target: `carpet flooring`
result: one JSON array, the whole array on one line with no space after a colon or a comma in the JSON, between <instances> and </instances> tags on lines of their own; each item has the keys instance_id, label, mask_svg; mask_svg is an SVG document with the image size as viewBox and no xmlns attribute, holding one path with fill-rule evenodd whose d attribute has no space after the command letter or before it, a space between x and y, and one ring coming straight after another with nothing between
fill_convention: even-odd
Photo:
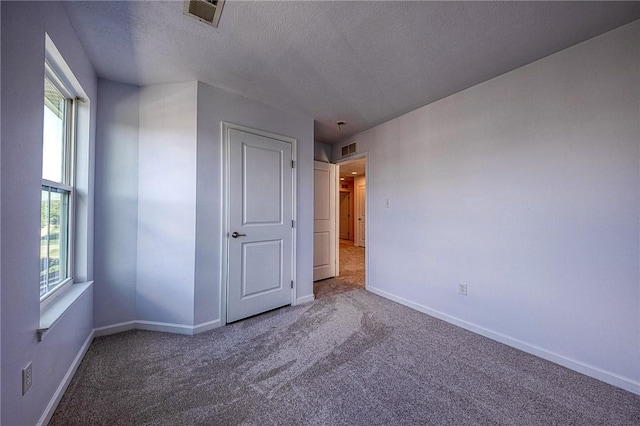
<instances>
[{"instance_id":1,"label":"carpet flooring","mask_svg":"<svg viewBox=\"0 0 640 426\"><path fill-rule=\"evenodd\" d=\"M306 305L282 308L194 336L186 336L143 331L134 331L95 339L55 412L50 425L461 425L640 425L640 397L386 300L338 277L314 284L317 301Z\"/></svg>"},{"instance_id":2,"label":"carpet flooring","mask_svg":"<svg viewBox=\"0 0 640 426\"><path fill-rule=\"evenodd\" d=\"M353 286L364 288L365 284L365 248L354 246L352 241L340 240L339 249L339 276L342 281Z\"/></svg>"}]
</instances>

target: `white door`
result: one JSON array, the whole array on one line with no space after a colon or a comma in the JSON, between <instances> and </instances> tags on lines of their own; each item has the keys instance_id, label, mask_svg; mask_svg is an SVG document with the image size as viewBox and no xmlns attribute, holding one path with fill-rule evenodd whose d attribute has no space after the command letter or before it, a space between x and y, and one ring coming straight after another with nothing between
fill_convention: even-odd
<instances>
[{"instance_id":1,"label":"white door","mask_svg":"<svg viewBox=\"0 0 640 426\"><path fill-rule=\"evenodd\" d=\"M335 173L335 165L316 161L314 164L314 273L313 281L334 277L336 274L335 266L336 262L335 197L336 186Z\"/></svg>"},{"instance_id":2,"label":"white door","mask_svg":"<svg viewBox=\"0 0 640 426\"><path fill-rule=\"evenodd\" d=\"M349 240L351 239L350 226L350 213L351 209L350 192L340 192L340 205L339 209L340 213L339 226L340 239Z\"/></svg>"},{"instance_id":3,"label":"white door","mask_svg":"<svg viewBox=\"0 0 640 426\"><path fill-rule=\"evenodd\" d=\"M292 143L229 128L227 133L229 158L228 191L229 208L228 213L228 275L227 298L227 323L286 305L290 304L293 284L292 272L293 244Z\"/></svg>"},{"instance_id":4,"label":"white door","mask_svg":"<svg viewBox=\"0 0 640 426\"><path fill-rule=\"evenodd\" d=\"M355 245L362 247L365 247L366 221L366 182L364 176L356 178L354 183L356 194L356 238Z\"/></svg>"}]
</instances>

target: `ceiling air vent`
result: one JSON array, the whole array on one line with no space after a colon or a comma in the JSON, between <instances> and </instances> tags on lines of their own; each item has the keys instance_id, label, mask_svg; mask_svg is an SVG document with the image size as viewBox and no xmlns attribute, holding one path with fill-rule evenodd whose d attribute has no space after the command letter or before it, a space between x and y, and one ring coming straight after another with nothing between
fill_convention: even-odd
<instances>
[{"instance_id":1,"label":"ceiling air vent","mask_svg":"<svg viewBox=\"0 0 640 426\"><path fill-rule=\"evenodd\" d=\"M195 18L205 23L217 28L224 2L224 0L184 0L184 14Z\"/></svg>"},{"instance_id":2,"label":"ceiling air vent","mask_svg":"<svg viewBox=\"0 0 640 426\"><path fill-rule=\"evenodd\" d=\"M353 154L356 152L356 144L355 142L348 145L342 147L342 151L341 152L343 157Z\"/></svg>"}]
</instances>

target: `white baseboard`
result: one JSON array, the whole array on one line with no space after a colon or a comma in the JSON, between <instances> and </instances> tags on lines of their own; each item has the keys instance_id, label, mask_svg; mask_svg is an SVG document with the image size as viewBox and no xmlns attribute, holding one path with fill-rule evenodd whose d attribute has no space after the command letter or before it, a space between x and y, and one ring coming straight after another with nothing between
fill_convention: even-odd
<instances>
[{"instance_id":1,"label":"white baseboard","mask_svg":"<svg viewBox=\"0 0 640 426\"><path fill-rule=\"evenodd\" d=\"M313 294L305 296L296 299L294 306L295 304L295 306L307 303L313 302L315 298Z\"/></svg>"},{"instance_id":2,"label":"white baseboard","mask_svg":"<svg viewBox=\"0 0 640 426\"><path fill-rule=\"evenodd\" d=\"M132 330L141 330L165 332L188 335L193 335L213 329L221 326L220 320L215 320L199 324L194 326L170 323L150 321L130 321L94 329L94 336L98 337L110 335Z\"/></svg>"},{"instance_id":3,"label":"white baseboard","mask_svg":"<svg viewBox=\"0 0 640 426\"><path fill-rule=\"evenodd\" d=\"M130 321L107 326L101 327L94 329L94 337L99 337L106 336L119 333L136 329L136 321Z\"/></svg>"},{"instance_id":4,"label":"white baseboard","mask_svg":"<svg viewBox=\"0 0 640 426\"><path fill-rule=\"evenodd\" d=\"M136 329L140 330L153 331L174 333L176 334L193 335L193 331L194 327L186 325L180 324L160 322L150 321L136 321Z\"/></svg>"},{"instance_id":5,"label":"white baseboard","mask_svg":"<svg viewBox=\"0 0 640 426\"><path fill-rule=\"evenodd\" d=\"M197 334L221 327L222 325L221 321L218 319L211 321L202 323L194 326L193 329L193 334Z\"/></svg>"},{"instance_id":6,"label":"white baseboard","mask_svg":"<svg viewBox=\"0 0 640 426\"><path fill-rule=\"evenodd\" d=\"M39 426L48 424L72 379L87 351L94 337L94 331L92 330L89 334L62 380L48 404L45 410L37 424Z\"/></svg>"},{"instance_id":7,"label":"white baseboard","mask_svg":"<svg viewBox=\"0 0 640 426\"><path fill-rule=\"evenodd\" d=\"M427 307L371 286L368 286L367 290L380 296L457 326L491 339L555 363L609 384L631 392L640 396L640 382L613 373L558 354L528 343L500 333L496 332Z\"/></svg>"}]
</instances>

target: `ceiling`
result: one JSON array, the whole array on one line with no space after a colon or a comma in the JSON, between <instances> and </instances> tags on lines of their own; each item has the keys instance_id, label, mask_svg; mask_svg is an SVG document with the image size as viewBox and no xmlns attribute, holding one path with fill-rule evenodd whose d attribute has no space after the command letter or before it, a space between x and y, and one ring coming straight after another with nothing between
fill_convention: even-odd
<instances>
[{"instance_id":1,"label":"ceiling","mask_svg":"<svg viewBox=\"0 0 640 426\"><path fill-rule=\"evenodd\" d=\"M385 2L307 1L287 2L226 0L218 28L211 27L183 14L183 1L77 1L64 3L71 21L100 77L141 86L153 84L198 80L280 108L297 111L314 119L315 139L320 142L335 143L388 120L632 21L640 18L640 2ZM336 125L339 119L347 122L340 132Z\"/></svg>"},{"instance_id":2,"label":"ceiling","mask_svg":"<svg viewBox=\"0 0 640 426\"><path fill-rule=\"evenodd\" d=\"M366 160L363 158L352 161L346 162L338 164L338 173L340 178L346 180L352 180L356 176L365 176L366 170Z\"/></svg>"}]
</instances>

